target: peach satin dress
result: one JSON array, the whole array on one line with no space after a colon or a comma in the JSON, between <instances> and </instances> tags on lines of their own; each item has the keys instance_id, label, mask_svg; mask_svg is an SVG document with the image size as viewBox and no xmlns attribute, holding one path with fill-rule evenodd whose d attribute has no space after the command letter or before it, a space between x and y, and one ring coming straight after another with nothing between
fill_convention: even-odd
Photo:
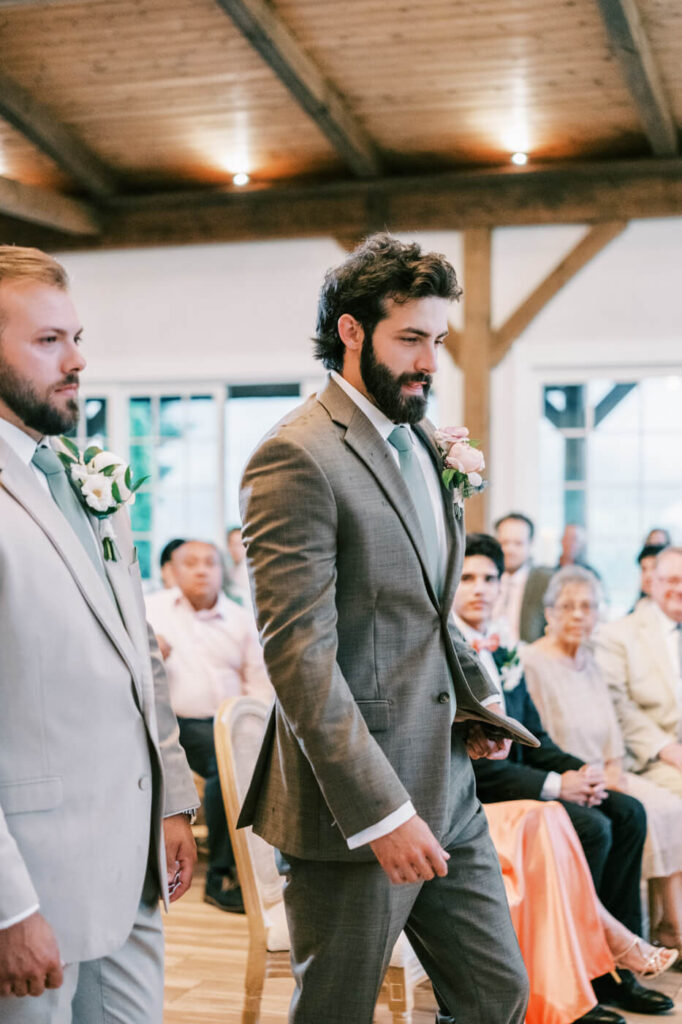
<instances>
[{"instance_id":1,"label":"peach satin dress","mask_svg":"<svg viewBox=\"0 0 682 1024\"><path fill-rule=\"evenodd\" d=\"M559 803L528 800L517 800L484 805L491 835L499 857L512 919L530 980L530 999L525 1024L569 1024L593 1008L597 1001L589 980L614 969L614 964L598 914L596 893L578 838L565 810Z\"/></svg>"}]
</instances>

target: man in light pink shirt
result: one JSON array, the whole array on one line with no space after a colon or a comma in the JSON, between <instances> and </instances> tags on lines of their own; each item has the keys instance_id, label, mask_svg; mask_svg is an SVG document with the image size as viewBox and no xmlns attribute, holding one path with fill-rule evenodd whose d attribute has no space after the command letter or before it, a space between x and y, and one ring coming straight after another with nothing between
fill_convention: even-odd
<instances>
[{"instance_id":1,"label":"man in light pink shirt","mask_svg":"<svg viewBox=\"0 0 682 1024\"><path fill-rule=\"evenodd\" d=\"M209 866L204 900L226 911L244 912L222 800L213 737L213 718L224 698L246 694L269 704L272 694L252 616L222 593L222 563L218 549L213 544L189 540L174 552L173 565L177 586L149 596L146 601L148 618L156 634L166 665L172 706L178 718L181 741L192 769L206 780L204 804L209 836Z\"/></svg>"}]
</instances>

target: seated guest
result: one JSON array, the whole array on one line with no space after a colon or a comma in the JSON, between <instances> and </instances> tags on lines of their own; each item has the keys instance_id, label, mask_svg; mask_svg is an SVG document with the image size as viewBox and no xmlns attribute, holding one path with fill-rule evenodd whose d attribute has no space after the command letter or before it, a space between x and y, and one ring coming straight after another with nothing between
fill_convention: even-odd
<instances>
[{"instance_id":1,"label":"seated guest","mask_svg":"<svg viewBox=\"0 0 682 1024\"><path fill-rule=\"evenodd\" d=\"M162 583L165 589L170 589L176 585L173 562L173 554L179 547L185 543L185 539L177 538L168 542L161 551L160 558L160 571Z\"/></svg>"},{"instance_id":2,"label":"seated guest","mask_svg":"<svg viewBox=\"0 0 682 1024\"><path fill-rule=\"evenodd\" d=\"M578 524L571 523L566 525L561 539L561 551L558 563L557 569L572 565L578 565L590 571L599 579L599 573L587 561L587 534L585 528Z\"/></svg>"},{"instance_id":3,"label":"seated guest","mask_svg":"<svg viewBox=\"0 0 682 1024\"><path fill-rule=\"evenodd\" d=\"M601 626L595 637L596 657L609 685L628 753L629 768L652 781L682 796L682 693L680 688L682 619L682 548L667 547L658 555L651 583L650 601L640 603L633 613L620 620Z\"/></svg>"},{"instance_id":4,"label":"seated guest","mask_svg":"<svg viewBox=\"0 0 682 1024\"><path fill-rule=\"evenodd\" d=\"M534 535L533 521L522 513L512 512L497 521L495 525L496 533L504 555L504 569L494 610L493 617L503 628L506 642L512 647L520 641L532 642L543 634L545 626L543 596L553 570L547 567L534 567L531 558L531 548Z\"/></svg>"},{"instance_id":5,"label":"seated guest","mask_svg":"<svg viewBox=\"0 0 682 1024\"><path fill-rule=\"evenodd\" d=\"M668 530L664 528L652 528L648 534L644 541L644 545L656 545L662 547L669 547L672 543L672 539Z\"/></svg>"},{"instance_id":6,"label":"seated guest","mask_svg":"<svg viewBox=\"0 0 682 1024\"><path fill-rule=\"evenodd\" d=\"M640 569L640 580L639 595L637 601L650 597L651 589L651 585L656 566L657 555L668 545L652 544L645 544L642 548L637 558L637 562Z\"/></svg>"},{"instance_id":7,"label":"seated guest","mask_svg":"<svg viewBox=\"0 0 682 1024\"><path fill-rule=\"evenodd\" d=\"M205 901L227 911L243 912L243 903L236 877L235 866L222 799L213 738L213 720L221 702L228 697L246 694L269 704L272 694L252 616L222 593L222 565L219 551L213 544L187 540L173 555L176 587L153 594L146 599L148 619L157 637L165 662L172 707L178 719L181 743L185 750L191 768L206 780L204 807L208 829L209 859L205 893Z\"/></svg>"},{"instance_id":8,"label":"seated guest","mask_svg":"<svg viewBox=\"0 0 682 1024\"><path fill-rule=\"evenodd\" d=\"M455 596L455 622L467 641L478 650L483 665L499 686L506 712L529 728L541 742L537 749L513 744L507 761L474 764L478 796L485 803L523 799L559 799L565 808L581 842L599 898L610 913L636 935L642 931L639 892L642 850L646 832L646 818L641 804L630 796L605 790L603 772L559 748L545 732L526 687L516 652L498 646L497 638L488 634L504 561L500 546L491 536L468 535L460 583ZM622 971L623 983L618 986L609 975L595 979L594 986L597 997L637 1012L658 1013L673 1006L671 1000L640 985L629 970Z\"/></svg>"},{"instance_id":9,"label":"seated guest","mask_svg":"<svg viewBox=\"0 0 682 1024\"><path fill-rule=\"evenodd\" d=\"M552 580L545 596L548 635L522 652L528 688L544 724L556 742L587 762L603 764L608 789L630 794L645 805L649 827L643 865L643 877L651 879L652 892L658 902L662 919L651 921L653 933L667 945L681 946L682 924L682 799L640 776L624 771L624 743L605 680L587 644L596 625L600 595L598 584L592 574L578 567L571 567L560 571Z\"/></svg>"}]
</instances>

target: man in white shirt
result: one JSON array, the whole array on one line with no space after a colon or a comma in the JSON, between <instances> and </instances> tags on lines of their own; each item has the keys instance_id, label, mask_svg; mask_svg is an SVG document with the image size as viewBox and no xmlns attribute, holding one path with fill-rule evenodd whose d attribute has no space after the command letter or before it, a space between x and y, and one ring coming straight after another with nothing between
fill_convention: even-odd
<instances>
[{"instance_id":1,"label":"man in white shirt","mask_svg":"<svg viewBox=\"0 0 682 1024\"><path fill-rule=\"evenodd\" d=\"M226 911L243 912L243 904L237 880L222 799L213 736L213 719L222 701L230 696L247 695L269 704L272 694L252 616L222 593L222 564L219 551L213 544L197 541L186 541L173 552L175 587L150 595L146 599L148 617L165 660L172 706L178 718L181 742L193 770L206 780L204 802L209 844L209 862L205 894L206 901Z\"/></svg>"},{"instance_id":2,"label":"man in white shirt","mask_svg":"<svg viewBox=\"0 0 682 1024\"><path fill-rule=\"evenodd\" d=\"M445 467L424 412L439 352L447 332L448 302L460 294L453 268L440 256L382 234L366 240L341 266L328 272L318 306L317 355L332 373L324 388L277 425L255 450L242 479L241 508L252 590L269 674L278 695L240 820L281 850L290 866L284 893L296 981L290 1019L297 1024L370 1024L384 972L399 934L405 928L436 989L444 1022L455 1016L468 1024L519 1024L525 1016L526 979L487 827L477 798L467 745L486 756L499 748L483 731L504 721L482 703L497 692L451 628L449 614L462 554L463 527L441 475ZM451 727L457 710L470 712L475 722L466 739Z\"/></svg>"},{"instance_id":3,"label":"man in white shirt","mask_svg":"<svg viewBox=\"0 0 682 1024\"><path fill-rule=\"evenodd\" d=\"M623 619L601 626L595 637L597 659L607 678L625 740L631 769L639 772L652 781L682 795L682 548L668 547L658 554L650 586L650 600L639 602L634 611Z\"/></svg>"},{"instance_id":4,"label":"man in white shirt","mask_svg":"<svg viewBox=\"0 0 682 1024\"><path fill-rule=\"evenodd\" d=\"M534 534L534 524L528 516L518 512L510 512L495 523L496 535L504 554L504 566L499 593L492 616L504 631L506 641L512 648L520 641L533 642L543 635L545 624L543 597L553 572L550 568L532 566L531 551Z\"/></svg>"}]
</instances>

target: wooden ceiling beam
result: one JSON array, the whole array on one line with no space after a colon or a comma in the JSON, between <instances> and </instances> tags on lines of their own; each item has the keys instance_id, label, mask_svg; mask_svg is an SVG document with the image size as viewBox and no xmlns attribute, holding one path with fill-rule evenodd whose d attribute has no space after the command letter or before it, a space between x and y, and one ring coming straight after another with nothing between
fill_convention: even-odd
<instances>
[{"instance_id":1,"label":"wooden ceiling beam","mask_svg":"<svg viewBox=\"0 0 682 1024\"><path fill-rule=\"evenodd\" d=\"M219 5L231 19L312 119L355 174L362 178L377 176L381 171L379 154L373 142L363 127L350 111L344 99L302 47L275 11L272 5L264 0L216 0Z\"/></svg>"},{"instance_id":2,"label":"wooden ceiling beam","mask_svg":"<svg viewBox=\"0 0 682 1024\"><path fill-rule=\"evenodd\" d=\"M99 232L100 226L94 210L85 203L39 187L25 185L13 180L0 177L0 214L76 236L94 236ZM4 242L12 242L13 238L4 238Z\"/></svg>"},{"instance_id":3,"label":"wooden ceiling beam","mask_svg":"<svg viewBox=\"0 0 682 1024\"><path fill-rule=\"evenodd\" d=\"M0 114L39 149L50 157L84 189L95 198L108 198L115 194L117 187L115 176L72 132L59 122L49 110L15 82L0 72Z\"/></svg>"},{"instance_id":4,"label":"wooden ceiling beam","mask_svg":"<svg viewBox=\"0 0 682 1024\"><path fill-rule=\"evenodd\" d=\"M534 290L495 333L491 351L491 366L495 366L502 360L518 337L561 289L588 263L614 239L622 233L627 225L623 220L595 225Z\"/></svg>"},{"instance_id":5,"label":"wooden ceiling beam","mask_svg":"<svg viewBox=\"0 0 682 1024\"><path fill-rule=\"evenodd\" d=\"M673 156L679 152L678 131L665 92L657 65L636 4L635 0L597 0L611 44L621 63L626 82L638 110L653 152L659 156Z\"/></svg>"}]
</instances>

